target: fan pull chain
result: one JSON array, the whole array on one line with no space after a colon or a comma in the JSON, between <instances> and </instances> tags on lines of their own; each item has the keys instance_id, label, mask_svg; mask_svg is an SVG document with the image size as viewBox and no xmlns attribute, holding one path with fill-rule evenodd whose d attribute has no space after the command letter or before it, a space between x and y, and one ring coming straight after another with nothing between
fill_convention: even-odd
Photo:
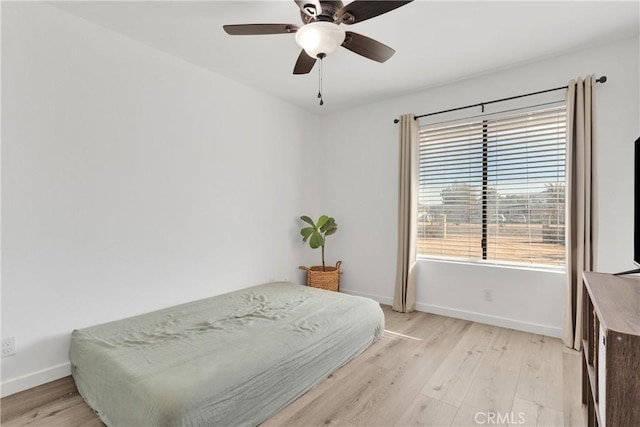
<instances>
[{"instance_id":1,"label":"fan pull chain","mask_svg":"<svg viewBox=\"0 0 640 427\"><path fill-rule=\"evenodd\" d=\"M322 96L322 82L323 84L322 69L323 59L325 55L323 54L319 54L318 57L320 59L319 70L319 91L317 96L320 100L319 104L321 107L324 103Z\"/></svg>"}]
</instances>

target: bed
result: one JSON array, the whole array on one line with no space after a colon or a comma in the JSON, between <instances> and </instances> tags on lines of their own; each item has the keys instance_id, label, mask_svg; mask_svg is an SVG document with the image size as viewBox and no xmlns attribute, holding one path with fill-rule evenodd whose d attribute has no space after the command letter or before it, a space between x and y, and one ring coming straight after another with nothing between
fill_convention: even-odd
<instances>
[{"instance_id":1,"label":"bed","mask_svg":"<svg viewBox=\"0 0 640 427\"><path fill-rule=\"evenodd\" d=\"M233 426L258 425L363 351L379 338L384 328L384 316L379 304L369 299L317 289L286 282L274 282L138 316L73 331L70 348L72 374L80 394L108 426Z\"/></svg>"}]
</instances>

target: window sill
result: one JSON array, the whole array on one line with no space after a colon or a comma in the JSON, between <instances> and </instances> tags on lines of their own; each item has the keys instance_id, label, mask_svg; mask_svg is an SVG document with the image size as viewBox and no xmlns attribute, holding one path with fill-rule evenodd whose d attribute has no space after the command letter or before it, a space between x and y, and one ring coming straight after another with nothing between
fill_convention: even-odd
<instances>
[{"instance_id":1,"label":"window sill","mask_svg":"<svg viewBox=\"0 0 640 427\"><path fill-rule=\"evenodd\" d=\"M430 262L450 264L454 264L483 267L518 270L537 271L561 274L565 274L566 270L565 266L528 265L512 263L499 263L490 261L474 260L452 259L448 258L446 259L434 257L422 256L417 256L417 262Z\"/></svg>"}]
</instances>

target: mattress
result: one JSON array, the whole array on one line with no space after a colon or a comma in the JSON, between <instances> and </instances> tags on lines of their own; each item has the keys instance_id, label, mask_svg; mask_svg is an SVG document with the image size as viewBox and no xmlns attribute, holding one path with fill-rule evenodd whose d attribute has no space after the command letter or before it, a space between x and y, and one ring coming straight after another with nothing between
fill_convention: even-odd
<instances>
[{"instance_id":1,"label":"mattress","mask_svg":"<svg viewBox=\"0 0 640 427\"><path fill-rule=\"evenodd\" d=\"M247 426L261 423L370 346L384 330L384 316L379 304L369 299L317 289L286 282L275 282L177 306L147 314L73 331L70 348L72 374L80 394L108 426Z\"/></svg>"}]
</instances>

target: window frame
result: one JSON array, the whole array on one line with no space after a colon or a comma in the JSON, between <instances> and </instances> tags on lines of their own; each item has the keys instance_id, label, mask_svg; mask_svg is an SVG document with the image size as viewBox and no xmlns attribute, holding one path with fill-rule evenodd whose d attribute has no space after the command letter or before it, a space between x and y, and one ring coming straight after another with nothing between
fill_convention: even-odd
<instances>
[{"instance_id":1,"label":"window frame","mask_svg":"<svg viewBox=\"0 0 640 427\"><path fill-rule=\"evenodd\" d=\"M563 246L563 260L561 264L551 264L535 263L531 261L511 261L494 257L488 258L489 224L490 206L488 198L491 187L489 180L489 127L493 123L527 114L542 114L549 111L559 111L563 117L564 125L564 132L558 131L556 141L562 141L562 147L564 151L562 167L564 171L563 180L551 184L561 184L565 189L565 194L563 207L564 215L564 227L570 226L567 217L567 199L566 195L567 185L567 147L566 116L567 110L565 101L558 101L550 103L534 105L528 107L483 115L424 125L420 126L420 135L426 130L441 129L447 125L453 123L470 126L481 125L482 156L481 160L482 168L481 188L480 193L481 224L480 248L482 252L480 257L443 255L421 253L419 249L416 251L418 259L440 262L460 263L509 268L558 272L566 272L567 248L565 243L556 243ZM421 194L423 186L421 182L422 175L420 171L422 164L419 160L418 175L418 204L421 200ZM419 137L419 158L422 158L422 137ZM421 238L419 228L416 230L417 240ZM420 215L425 213L418 209L418 224ZM529 184L529 177L520 181ZM519 143L526 148L527 141ZM529 129L526 125L517 129ZM510 115L514 110L519 112ZM532 157L521 157L528 160ZM560 118L556 123L561 124ZM472 148L467 151L472 153ZM556 129L562 129L558 125ZM554 104L550 108L549 104ZM441 202L444 207L444 201ZM500 141L499 137L496 141Z\"/></svg>"}]
</instances>

